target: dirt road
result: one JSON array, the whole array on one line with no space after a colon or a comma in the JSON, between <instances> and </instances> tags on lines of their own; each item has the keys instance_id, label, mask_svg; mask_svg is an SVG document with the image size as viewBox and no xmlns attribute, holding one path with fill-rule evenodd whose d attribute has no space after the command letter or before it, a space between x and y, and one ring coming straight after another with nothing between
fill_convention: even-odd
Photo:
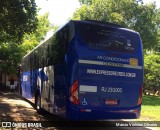
<instances>
[{"instance_id":1,"label":"dirt road","mask_svg":"<svg viewBox=\"0 0 160 130\"><path fill-rule=\"evenodd\" d=\"M40 115L39 116L37 112L36 114L36 110L28 103L19 96L18 95L13 93L8 92L6 93L0 94L0 121L36 121L38 120L45 121L44 117Z\"/></svg>"}]
</instances>

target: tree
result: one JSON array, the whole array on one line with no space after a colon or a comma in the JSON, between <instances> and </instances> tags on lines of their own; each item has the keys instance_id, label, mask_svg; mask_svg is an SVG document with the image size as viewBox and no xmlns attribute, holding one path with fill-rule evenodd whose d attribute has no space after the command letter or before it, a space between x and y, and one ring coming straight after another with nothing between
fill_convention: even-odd
<instances>
[{"instance_id":1,"label":"tree","mask_svg":"<svg viewBox=\"0 0 160 130\"><path fill-rule=\"evenodd\" d=\"M87 4L88 5L92 4L92 1L94 0L79 0L80 4L82 5L83 4Z\"/></svg>"},{"instance_id":2,"label":"tree","mask_svg":"<svg viewBox=\"0 0 160 130\"><path fill-rule=\"evenodd\" d=\"M74 14L72 19L81 20L91 20L89 19L111 22L116 23L128 28L135 30L139 32L142 38L143 42L144 50L150 50L155 49L158 44L159 44L159 40L158 37L160 36L159 32L160 22L158 18L159 16L160 18L159 11L160 9L157 9L155 3L147 4L149 5L144 5L142 1L140 0L92 0L91 4L85 4L88 0L82 0L84 4L82 4L81 8L78 9Z\"/></svg>"},{"instance_id":3,"label":"tree","mask_svg":"<svg viewBox=\"0 0 160 130\"><path fill-rule=\"evenodd\" d=\"M37 10L35 2L35 0L1 0L0 3L1 8L0 9L0 33L1 31L0 39L0 43L2 43L10 41L14 41L19 42L22 38L25 33L29 33L33 32L36 28L37 24L37 20L36 16L37 14Z\"/></svg>"},{"instance_id":4,"label":"tree","mask_svg":"<svg viewBox=\"0 0 160 130\"><path fill-rule=\"evenodd\" d=\"M160 89L160 72L159 74L160 70L160 55L156 53L151 53L153 54L149 54L147 55L146 53L144 60L145 63L144 68L145 69L144 72L144 77L145 83L147 88L151 89L155 88L153 89Z\"/></svg>"},{"instance_id":5,"label":"tree","mask_svg":"<svg viewBox=\"0 0 160 130\"><path fill-rule=\"evenodd\" d=\"M0 50L0 71L2 71L8 73L16 73L16 67L17 67L19 62L21 58L21 54L20 56L21 50L17 44L13 43L9 44L10 43L3 43L2 45L1 43Z\"/></svg>"},{"instance_id":6,"label":"tree","mask_svg":"<svg viewBox=\"0 0 160 130\"><path fill-rule=\"evenodd\" d=\"M44 40L46 35L48 31L53 29L53 25L51 25L48 19L48 13L47 13L42 16L38 16L38 23L37 28L34 33L30 34L25 34L23 38L23 41L21 45L19 45L23 53L22 56L23 56L33 49L36 46L43 40Z\"/></svg>"},{"instance_id":7,"label":"tree","mask_svg":"<svg viewBox=\"0 0 160 130\"><path fill-rule=\"evenodd\" d=\"M52 30L52 26L49 22L48 18L48 14L44 14L46 15L40 16L38 18L38 24L37 28L34 33L30 34L25 34L23 38L23 42L22 43L18 45L17 43L13 42L9 42L1 43L0 46L0 71L7 72L5 73L11 74L15 74L17 70L18 64L20 63L23 56L30 51L36 46L40 43L41 40L44 40L46 34L51 28Z\"/></svg>"}]
</instances>

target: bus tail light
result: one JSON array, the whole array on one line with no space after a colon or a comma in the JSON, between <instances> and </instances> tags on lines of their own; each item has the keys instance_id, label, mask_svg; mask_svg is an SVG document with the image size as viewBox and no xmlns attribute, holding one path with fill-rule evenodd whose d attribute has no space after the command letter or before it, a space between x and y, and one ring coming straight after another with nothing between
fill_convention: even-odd
<instances>
[{"instance_id":1,"label":"bus tail light","mask_svg":"<svg viewBox=\"0 0 160 130\"><path fill-rule=\"evenodd\" d=\"M71 87L70 92L70 96L69 100L74 104L79 105L80 103L78 97L78 81L79 80L75 81Z\"/></svg>"},{"instance_id":2,"label":"bus tail light","mask_svg":"<svg viewBox=\"0 0 160 130\"><path fill-rule=\"evenodd\" d=\"M143 90L143 86L141 85L139 92L139 96L138 100L137 105L140 105L142 102L142 96Z\"/></svg>"}]
</instances>

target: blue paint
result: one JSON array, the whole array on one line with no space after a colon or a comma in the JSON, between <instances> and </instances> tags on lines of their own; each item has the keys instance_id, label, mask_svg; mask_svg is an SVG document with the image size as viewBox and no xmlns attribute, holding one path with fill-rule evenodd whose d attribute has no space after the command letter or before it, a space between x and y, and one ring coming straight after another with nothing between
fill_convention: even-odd
<instances>
[{"instance_id":1,"label":"blue paint","mask_svg":"<svg viewBox=\"0 0 160 130\"><path fill-rule=\"evenodd\" d=\"M28 99L35 98L35 92L40 91L42 103L42 107L51 113L64 117L71 120L88 120L111 119L133 118L137 118L140 116L141 104L137 104L141 85L143 85L143 71L144 67L142 51L142 43L138 33L121 27L110 24L106 24L84 21L71 21L63 27L48 41L47 41L34 50L28 57L37 51L40 47L43 49L47 46L49 47L43 52L47 51L46 59L41 61L44 65L40 68L35 67L30 71L23 71L21 76L22 96ZM71 87L75 81L78 81L78 99L80 103L78 106L69 100L71 95ZM96 92L80 92L80 85L91 86L96 86ZM117 105L106 104L105 100L117 100ZM114 88L122 89L122 92L113 92ZM23 81L24 76L28 77L28 81ZM122 76L114 74L117 73L123 73ZM40 60L43 56L43 53L41 57L35 57ZM80 63L80 59L86 62L84 63ZM132 74L136 76L127 76L127 74ZM101 91L103 87L106 92ZM117 58L119 60L113 60L113 58ZM48 73L53 71L53 75ZM68 28L69 32L65 33ZM112 89L111 93L108 89ZM98 72L103 71L103 74ZM58 46L59 43L62 46ZM121 65L119 66L113 66L115 65Z\"/></svg>"}]
</instances>

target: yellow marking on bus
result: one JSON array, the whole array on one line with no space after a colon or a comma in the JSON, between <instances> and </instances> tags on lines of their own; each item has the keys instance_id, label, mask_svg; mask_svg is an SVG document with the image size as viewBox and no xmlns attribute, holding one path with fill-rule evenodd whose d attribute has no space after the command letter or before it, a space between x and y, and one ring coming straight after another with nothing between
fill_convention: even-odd
<instances>
[{"instance_id":1,"label":"yellow marking on bus","mask_svg":"<svg viewBox=\"0 0 160 130\"><path fill-rule=\"evenodd\" d=\"M130 65L133 65L138 66L138 59L134 58L130 58Z\"/></svg>"}]
</instances>

